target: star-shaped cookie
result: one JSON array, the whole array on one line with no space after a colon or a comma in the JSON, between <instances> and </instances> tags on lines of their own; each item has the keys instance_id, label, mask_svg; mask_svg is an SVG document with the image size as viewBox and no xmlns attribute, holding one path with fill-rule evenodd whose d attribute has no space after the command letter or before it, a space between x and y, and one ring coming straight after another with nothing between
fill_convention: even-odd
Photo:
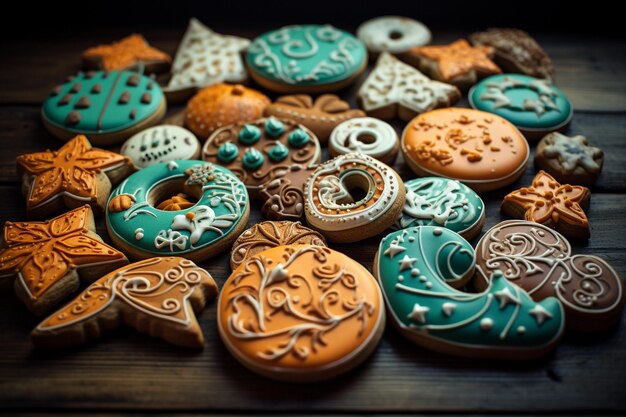
<instances>
[{"instance_id":1,"label":"star-shaped cookie","mask_svg":"<svg viewBox=\"0 0 626 417\"><path fill-rule=\"evenodd\" d=\"M436 108L451 106L460 99L460 91L455 86L431 80L419 71L385 52L381 54L374 69L358 91L358 97L363 108L371 116L387 120L397 116L404 120L410 120L417 114L432 110Z\"/></svg>"},{"instance_id":2,"label":"star-shaped cookie","mask_svg":"<svg viewBox=\"0 0 626 417\"><path fill-rule=\"evenodd\" d=\"M513 217L544 224L571 238L582 239L588 239L590 235L589 223L585 211L589 207L590 191L585 187L558 183L554 178L544 171L540 171L533 180L532 185L512 192L505 196L501 207L503 212Z\"/></svg>"},{"instance_id":3,"label":"star-shaped cookie","mask_svg":"<svg viewBox=\"0 0 626 417\"><path fill-rule=\"evenodd\" d=\"M103 243L100 237L96 234L92 211L89 206L85 205L48 221L42 222L6 222L4 230L4 248L0 250L0 285L15 281L15 294L36 314L42 314L79 287L79 278L84 281L92 281L106 273L128 263L124 254Z\"/></svg>"},{"instance_id":4,"label":"star-shaped cookie","mask_svg":"<svg viewBox=\"0 0 626 417\"><path fill-rule=\"evenodd\" d=\"M491 60L494 50L490 47L472 47L464 38L447 45L433 45L413 48L404 55L405 60L437 80L453 84L461 88L469 87L477 82L479 78L483 78L489 75L501 73L501 69Z\"/></svg>"},{"instance_id":5,"label":"star-shaped cookie","mask_svg":"<svg viewBox=\"0 0 626 417\"><path fill-rule=\"evenodd\" d=\"M132 171L132 164L128 158L116 153L100 149L93 148L85 136L78 135L67 143L57 151L47 151L21 155L17 157L18 172L22 177L24 188L27 192L27 214L31 217L40 217L47 213L67 207L73 208L86 203L90 204L97 214L102 213L110 192L112 185L118 182Z\"/></svg>"},{"instance_id":6,"label":"star-shaped cookie","mask_svg":"<svg viewBox=\"0 0 626 417\"><path fill-rule=\"evenodd\" d=\"M150 73L157 73L166 70L171 62L171 57L167 54L149 45L145 38L139 34L133 34L118 41L105 45L101 45L89 48L83 52L82 56L85 69L123 70L143 66L144 71Z\"/></svg>"}]
</instances>

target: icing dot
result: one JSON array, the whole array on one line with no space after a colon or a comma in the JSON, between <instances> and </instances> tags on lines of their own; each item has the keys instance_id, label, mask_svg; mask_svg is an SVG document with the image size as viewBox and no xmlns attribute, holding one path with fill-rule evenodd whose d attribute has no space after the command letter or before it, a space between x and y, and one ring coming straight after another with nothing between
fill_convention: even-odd
<instances>
[{"instance_id":1,"label":"icing dot","mask_svg":"<svg viewBox=\"0 0 626 417\"><path fill-rule=\"evenodd\" d=\"M480 329L484 331L489 331L493 326L493 320L490 318L483 318L480 322Z\"/></svg>"},{"instance_id":2,"label":"icing dot","mask_svg":"<svg viewBox=\"0 0 626 417\"><path fill-rule=\"evenodd\" d=\"M261 136L261 132L259 128L251 124L246 124L239 133L238 137L241 142L248 145L252 144L258 141Z\"/></svg>"},{"instance_id":3,"label":"icing dot","mask_svg":"<svg viewBox=\"0 0 626 417\"><path fill-rule=\"evenodd\" d=\"M427 277L422 275L422 276L419 277L419 281L421 282L425 282L427 281Z\"/></svg>"},{"instance_id":4,"label":"icing dot","mask_svg":"<svg viewBox=\"0 0 626 417\"><path fill-rule=\"evenodd\" d=\"M279 142L273 147L268 151L268 155L271 160L275 162L279 162L285 159L286 159L289 154L289 150L286 146Z\"/></svg>"},{"instance_id":5,"label":"icing dot","mask_svg":"<svg viewBox=\"0 0 626 417\"><path fill-rule=\"evenodd\" d=\"M239 152L237 146L229 142L221 145L218 149L217 156L220 161L226 163L232 162L237 156Z\"/></svg>"},{"instance_id":6,"label":"icing dot","mask_svg":"<svg viewBox=\"0 0 626 417\"><path fill-rule=\"evenodd\" d=\"M137 240L141 240L144 236L144 230L141 228L137 228L134 233L135 235L135 239Z\"/></svg>"},{"instance_id":7,"label":"icing dot","mask_svg":"<svg viewBox=\"0 0 626 417\"><path fill-rule=\"evenodd\" d=\"M300 148L304 146L309 142L310 138L308 134L302 129L297 129L289 134L288 140L289 144L296 148Z\"/></svg>"},{"instance_id":8,"label":"icing dot","mask_svg":"<svg viewBox=\"0 0 626 417\"><path fill-rule=\"evenodd\" d=\"M414 277L418 276L420 272L419 269L415 268L411 270L411 275Z\"/></svg>"},{"instance_id":9,"label":"icing dot","mask_svg":"<svg viewBox=\"0 0 626 417\"><path fill-rule=\"evenodd\" d=\"M398 276L398 281L400 282L404 281L404 277L401 275Z\"/></svg>"},{"instance_id":10,"label":"icing dot","mask_svg":"<svg viewBox=\"0 0 626 417\"><path fill-rule=\"evenodd\" d=\"M433 230L433 234L436 236L438 236L442 234L442 229L438 227L437 227Z\"/></svg>"},{"instance_id":11,"label":"icing dot","mask_svg":"<svg viewBox=\"0 0 626 417\"><path fill-rule=\"evenodd\" d=\"M430 289L430 287L431 289L433 284L431 282L427 282L426 284L426 288Z\"/></svg>"},{"instance_id":12,"label":"icing dot","mask_svg":"<svg viewBox=\"0 0 626 417\"><path fill-rule=\"evenodd\" d=\"M526 330L525 326L519 326L517 329L517 333L521 335L524 335L526 331Z\"/></svg>"},{"instance_id":13,"label":"icing dot","mask_svg":"<svg viewBox=\"0 0 626 417\"><path fill-rule=\"evenodd\" d=\"M243 159L243 164L246 169L253 170L259 168L263 164L264 160L262 153L258 150L254 148L250 148L245 152Z\"/></svg>"},{"instance_id":14,"label":"icing dot","mask_svg":"<svg viewBox=\"0 0 626 417\"><path fill-rule=\"evenodd\" d=\"M285 129L284 124L279 120L275 118L269 118L266 123L265 126L265 130L268 135L272 137L277 137L283 133Z\"/></svg>"}]
</instances>

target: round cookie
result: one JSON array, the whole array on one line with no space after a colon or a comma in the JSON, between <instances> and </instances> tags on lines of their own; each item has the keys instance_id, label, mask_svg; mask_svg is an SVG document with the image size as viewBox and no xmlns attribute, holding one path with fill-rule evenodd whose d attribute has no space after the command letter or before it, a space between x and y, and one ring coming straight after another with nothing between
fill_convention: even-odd
<instances>
[{"instance_id":1,"label":"round cookie","mask_svg":"<svg viewBox=\"0 0 626 417\"><path fill-rule=\"evenodd\" d=\"M395 130L392 126L381 120L370 117L363 117L349 120L342 123L333 130L330 137L329 146L329 152L332 157L353 152L359 152L377 159L386 164L391 165L395 161L399 148L399 140Z\"/></svg>"},{"instance_id":2,"label":"round cookie","mask_svg":"<svg viewBox=\"0 0 626 417\"><path fill-rule=\"evenodd\" d=\"M546 171L561 183L576 184L590 186L596 182L601 172L604 160L604 155L601 149L589 145L587 139L580 135L569 137L557 132L553 132L545 136L538 144L535 153L535 167Z\"/></svg>"},{"instance_id":3,"label":"round cookie","mask_svg":"<svg viewBox=\"0 0 626 417\"><path fill-rule=\"evenodd\" d=\"M441 176L459 180L479 192L488 191L504 187L514 182L522 175L527 165L529 156L529 146L523 135L511 123L496 115L476 110L460 108L445 108L423 113L412 120L405 129L402 136L401 147L404 158L412 170L420 176Z\"/></svg>"},{"instance_id":4,"label":"round cookie","mask_svg":"<svg viewBox=\"0 0 626 417\"><path fill-rule=\"evenodd\" d=\"M319 142L313 133L305 127L290 120L283 120L271 117L247 122L242 122L221 128L215 132L208 138L203 147L202 156L204 160L224 166L236 174L246 186L252 197L256 199L260 187L282 176L296 166L307 168L319 162L321 154Z\"/></svg>"},{"instance_id":5,"label":"round cookie","mask_svg":"<svg viewBox=\"0 0 626 417\"><path fill-rule=\"evenodd\" d=\"M496 270L502 271L506 279L524 289L537 301L543 300L549 297L556 297L565 308L568 329L591 332L607 330L620 320L626 299L623 282L614 269L604 260L596 256L583 254L573 255L569 241L558 232L538 223L522 220L510 220L499 223L486 232L478 243L476 249L477 262L476 275L474 282L476 288L481 289L488 286Z\"/></svg>"},{"instance_id":6,"label":"round cookie","mask_svg":"<svg viewBox=\"0 0 626 417\"><path fill-rule=\"evenodd\" d=\"M252 371L271 378L300 382L328 379L350 370L365 360L375 349L383 332L385 316L380 289L369 271L356 261L330 248L304 245L291 245L272 248L249 258L236 269L224 285L219 298L217 319L220 336L233 356Z\"/></svg>"},{"instance_id":7,"label":"round cookie","mask_svg":"<svg viewBox=\"0 0 626 417\"><path fill-rule=\"evenodd\" d=\"M166 101L160 86L150 78L136 72L126 71L90 71L81 72L54 88L42 105L42 119L45 127L53 135L62 140L68 140L80 133L86 135L94 145L110 145L121 141L144 129L157 123L166 113Z\"/></svg>"},{"instance_id":8,"label":"round cookie","mask_svg":"<svg viewBox=\"0 0 626 417\"><path fill-rule=\"evenodd\" d=\"M111 240L133 259L144 259L153 256L182 256L195 262L205 259L229 247L245 227L249 214L249 200L244 184L230 171L220 166L201 161L182 160L153 165L143 169L130 176L111 195L106 212L107 228ZM158 209L159 203L181 191L197 200L193 206L179 210L168 211Z\"/></svg>"},{"instance_id":9,"label":"round cookie","mask_svg":"<svg viewBox=\"0 0 626 417\"><path fill-rule=\"evenodd\" d=\"M550 132L557 131L564 131L568 126L573 115L573 108L567 97L548 80L535 78L530 76L518 74L499 74L486 78L474 86L468 94L468 100L473 108L499 115L514 124L530 140L535 140Z\"/></svg>"},{"instance_id":10,"label":"round cookie","mask_svg":"<svg viewBox=\"0 0 626 417\"><path fill-rule=\"evenodd\" d=\"M246 62L250 75L257 83L270 90L282 93L319 93L339 90L356 80L365 68L367 63L367 52L362 42L349 33L328 25L293 25L265 33L254 40L248 49Z\"/></svg>"},{"instance_id":11,"label":"round cookie","mask_svg":"<svg viewBox=\"0 0 626 417\"><path fill-rule=\"evenodd\" d=\"M455 232L444 228L429 226L418 226L391 233L381 241L374 263L374 274L378 278L392 323L400 333L417 344L430 349L454 355L480 358L517 360L532 359L545 355L555 348L562 336L565 323L563 308L557 299L551 297L538 302L533 301L525 291L505 279L501 272L494 272L491 284L481 293L469 293L457 290L473 275L475 268L475 255L472 246Z\"/></svg>"},{"instance_id":12,"label":"round cookie","mask_svg":"<svg viewBox=\"0 0 626 417\"><path fill-rule=\"evenodd\" d=\"M418 226L441 226L456 232L464 238L470 240L479 234L485 221L485 206L482 200L473 190L456 180L437 177L424 177L405 182L406 198L401 216L397 219L392 228L401 229Z\"/></svg>"},{"instance_id":13,"label":"round cookie","mask_svg":"<svg viewBox=\"0 0 626 417\"><path fill-rule=\"evenodd\" d=\"M409 51L411 48L428 44L431 40L431 32L423 23L407 17L393 16L383 16L371 19L361 24L357 29L357 37L364 43L371 54L377 54L383 52L388 52L392 54L397 54Z\"/></svg>"},{"instance_id":14,"label":"round cookie","mask_svg":"<svg viewBox=\"0 0 626 417\"><path fill-rule=\"evenodd\" d=\"M180 160L197 159L200 154L201 145L193 133L182 127L173 125L160 125L149 128L138 133L131 137L122 145L120 153L128 157L136 167L142 168L159 163Z\"/></svg>"},{"instance_id":15,"label":"round cookie","mask_svg":"<svg viewBox=\"0 0 626 417\"><path fill-rule=\"evenodd\" d=\"M259 91L242 86L220 83L202 89L188 101L185 113L185 125L201 140L206 138L219 128L242 121L255 120L262 117L264 109L271 103L270 99Z\"/></svg>"},{"instance_id":16,"label":"round cookie","mask_svg":"<svg viewBox=\"0 0 626 417\"><path fill-rule=\"evenodd\" d=\"M257 224L246 230L237 238L233 244L231 252L230 263L231 269L234 270L246 260L268 249L279 246L296 245L302 245L327 246L324 237L319 233L304 226L300 222L282 221L266 221Z\"/></svg>"},{"instance_id":17,"label":"round cookie","mask_svg":"<svg viewBox=\"0 0 626 417\"><path fill-rule=\"evenodd\" d=\"M400 178L395 171L383 163L363 154L357 153L343 154L320 165L312 174L305 187L305 214L308 225L319 231L331 242L343 243L360 241L380 233L392 225L401 213L405 198L405 191Z\"/></svg>"}]
</instances>

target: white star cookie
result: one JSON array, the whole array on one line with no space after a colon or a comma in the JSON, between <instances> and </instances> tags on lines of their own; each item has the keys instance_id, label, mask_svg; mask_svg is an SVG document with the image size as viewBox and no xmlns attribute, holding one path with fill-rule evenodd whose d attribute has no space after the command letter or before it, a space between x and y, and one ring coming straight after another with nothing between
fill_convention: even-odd
<instances>
[{"instance_id":1,"label":"white star cookie","mask_svg":"<svg viewBox=\"0 0 626 417\"><path fill-rule=\"evenodd\" d=\"M388 53L382 53L379 58L375 67L359 90L358 96L364 110L371 116L387 120L397 115L404 120L409 120L417 114L432 110L436 108L451 106L460 99L460 92L456 86L432 80L416 69L402 62Z\"/></svg>"}]
</instances>

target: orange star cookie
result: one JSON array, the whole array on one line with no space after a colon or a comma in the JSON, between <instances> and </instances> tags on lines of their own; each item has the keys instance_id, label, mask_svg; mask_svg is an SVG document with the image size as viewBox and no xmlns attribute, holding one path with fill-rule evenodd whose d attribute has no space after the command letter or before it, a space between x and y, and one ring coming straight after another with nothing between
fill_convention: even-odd
<instances>
[{"instance_id":1,"label":"orange star cookie","mask_svg":"<svg viewBox=\"0 0 626 417\"><path fill-rule=\"evenodd\" d=\"M172 58L167 54L155 48L151 47L143 36L139 34L133 34L118 41L105 45L101 45L85 50L82 55L85 69L123 70L135 67L140 64L144 65L144 71L149 72L162 72L168 68Z\"/></svg>"},{"instance_id":2,"label":"orange star cookie","mask_svg":"<svg viewBox=\"0 0 626 417\"><path fill-rule=\"evenodd\" d=\"M6 222L4 230L4 249L0 250L0 286L14 280L16 295L36 314L41 314L60 301L68 294L79 288L79 278L85 281L91 281L116 268L128 263L124 254L105 244L95 232L95 226L91 209L86 205L48 221L42 222Z\"/></svg>"},{"instance_id":3,"label":"orange star cookie","mask_svg":"<svg viewBox=\"0 0 626 417\"><path fill-rule=\"evenodd\" d=\"M128 158L116 153L99 149L93 148L85 136L78 135L67 143L57 151L46 151L17 156L18 173L22 176L24 188L27 192L27 214L32 217L41 217L48 213L59 210L64 207L73 208L86 203L91 205L97 214L102 213L110 192L111 186L129 174L132 170L132 164Z\"/></svg>"},{"instance_id":4,"label":"orange star cookie","mask_svg":"<svg viewBox=\"0 0 626 417\"><path fill-rule=\"evenodd\" d=\"M502 211L508 215L543 224L554 229L568 237L580 239L588 239L590 235L589 223L585 211L589 207L590 191L585 187L558 183L554 178L544 171L540 171L535 177L530 187L524 187L505 196L502 205Z\"/></svg>"},{"instance_id":5,"label":"orange star cookie","mask_svg":"<svg viewBox=\"0 0 626 417\"><path fill-rule=\"evenodd\" d=\"M405 54L405 60L437 80L453 84L459 87L467 87L476 83L479 78L483 78L489 75L501 73L501 69L490 59L494 52L493 47L472 47L464 38L447 45L433 45L414 48Z\"/></svg>"}]
</instances>

